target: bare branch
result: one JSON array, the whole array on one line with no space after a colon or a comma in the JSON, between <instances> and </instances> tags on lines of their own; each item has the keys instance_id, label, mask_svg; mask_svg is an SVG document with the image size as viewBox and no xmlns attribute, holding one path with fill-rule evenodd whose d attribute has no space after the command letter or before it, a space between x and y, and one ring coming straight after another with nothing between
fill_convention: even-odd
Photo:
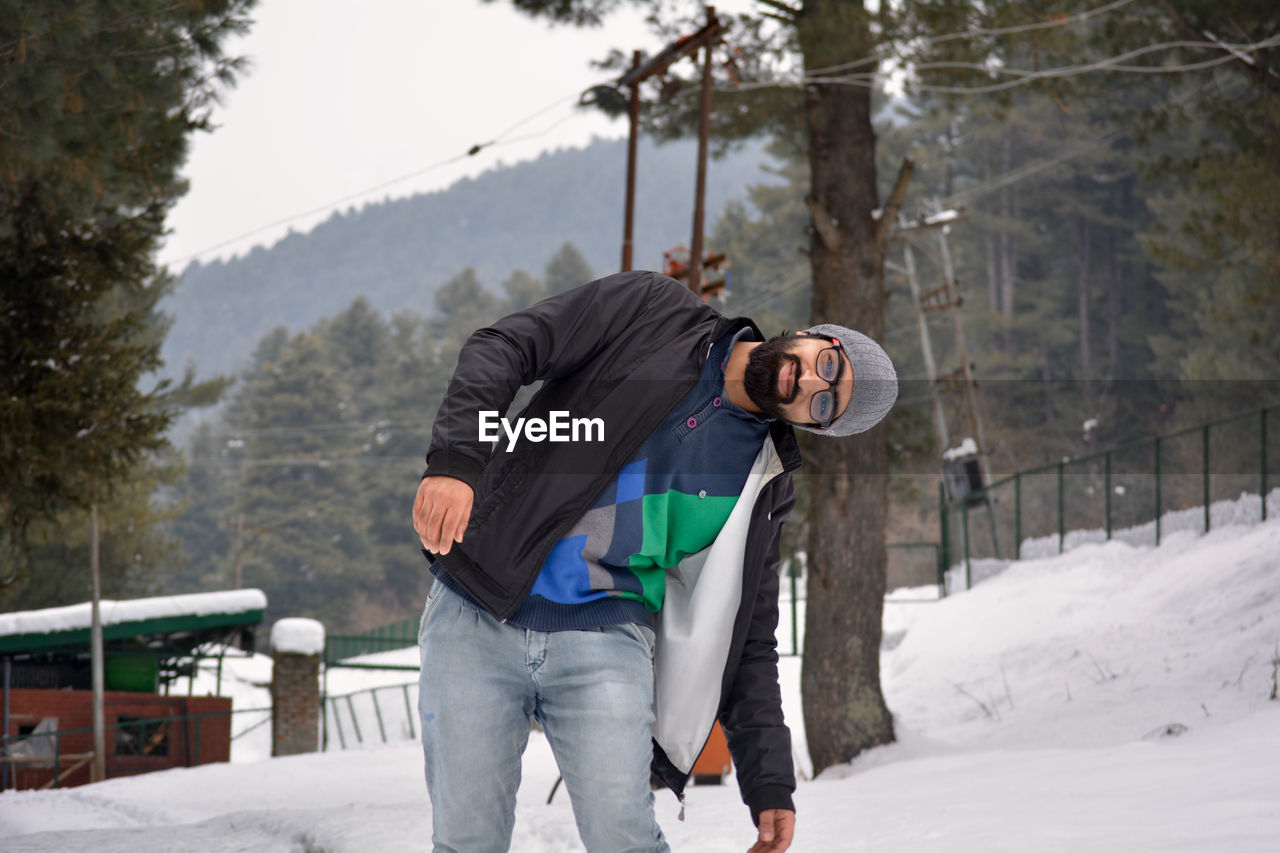
<instances>
[{"instance_id":1,"label":"bare branch","mask_svg":"<svg viewBox=\"0 0 1280 853\"><path fill-rule=\"evenodd\" d=\"M787 5L777 0L758 0L756 1L775 10L780 14L761 13L764 15L778 19L793 24L800 17L802 10Z\"/></svg>"},{"instance_id":2,"label":"bare branch","mask_svg":"<svg viewBox=\"0 0 1280 853\"><path fill-rule=\"evenodd\" d=\"M1211 34L1198 29L1184 17L1175 5L1169 0L1155 0L1157 6L1161 8L1179 30L1189 37L1196 39L1206 39L1221 45L1220 50L1232 54L1235 58L1229 65L1273 92L1280 93L1280 75L1263 64L1258 59L1245 56L1223 44Z\"/></svg>"},{"instance_id":3,"label":"bare branch","mask_svg":"<svg viewBox=\"0 0 1280 853\"><path fill-rule=\"evenodd\" d=\"M810 211L814 227L827 250L834 254L842 254L840 232L835 221L817 199L810 195L805 197L805 202Z\"/></svg>"},{"instance_id":4,"label":"bare branch","mask_svg":"<svg viewBox=\"0 0 1280 853\"><path fill-rule=\"evenodd\" d=\"M778 14L766 12L759 13L762 18L766 18L776 20L789 25L794 25L795 21L792 19Z\"/></svg>"},{"instance_id":5,"label":"bare branch","mask_svg":"<svg viewBox=\"0 0 1280 853\"><path fill-rule=\"evenodd\" d=\"M891 193L880 217L877 228L876 239L877 252L882 258L889 233L897 221L900 208L907 191L915 163L910 158L904 158Z\"/></svg>"}]
</instances>

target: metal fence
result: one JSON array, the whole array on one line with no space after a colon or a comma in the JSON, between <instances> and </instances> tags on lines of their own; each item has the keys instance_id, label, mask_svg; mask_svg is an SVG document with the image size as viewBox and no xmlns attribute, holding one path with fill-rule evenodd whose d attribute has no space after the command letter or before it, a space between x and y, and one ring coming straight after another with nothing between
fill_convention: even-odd
<instances>
[{"instance_id":1,"label":"metal fence","mask_svg":"<svg viewBox=\"0 0 1280 853\"><path fill-rule=\"evenodd\" d=\"M355 658L417 646L419 618L413 617L353 635L334 635L326 637L321 701L322 723L322 749L328 750L335 742L340 750L372 742L375 725L379 742L387 744L389 731L396 735L395 739L413 739L417 683L378 686L343 694L330 695L328 685L329 669L355 669L416 672L420 667L413 665L351 660ZM397 694L380 701L379 692Z\"/></svg>"},{"instance_id":2,"label":"metal fence","mask_svg":"<svg viewBox=\"0 0 1280 853\"><path fill-rule=\"evenodd\" d=\"M345 694L324 696L324 749L338 748L344 750L372 744L384 744L396 741L413 740L417 738L415 724L418 686L416 682L379 686Z\"/></svg>"},{"instance_id":3,"label":"metal fence","mask_svg":"<svg viewBox=\"0 0 1280 853\"><path fill-rule=\"evenodd\" d=\"M353 635L334 635L325 637L324 664L335 666L349 666L346 661L355 657L404 648L417 645L417 638L419 622L418 617L413 617Z\"/></svg>"},{"instance_id":4,"label":"metal fence","mask_svg":"<svg viewBox=\"0 0 1280 853\"><path fill-rule=\"evenodd\" d=\"M1275 428L1279 405L1212 421L1127 445L1014 473L956 500L948 501L943 485L939 485L940 542L938 568L945 593L947 570L961 568L966 589L988 569L1002 561L1059 554L1081 544L1118 539L1136 544L1157 545L1172 531L1188 529L1207 532L1217 525L1263 521L1276 510L1267 506L1268 489L1280 484L1275 467L1280 455L1280 431Z\"/></svg>"}]
</instances>

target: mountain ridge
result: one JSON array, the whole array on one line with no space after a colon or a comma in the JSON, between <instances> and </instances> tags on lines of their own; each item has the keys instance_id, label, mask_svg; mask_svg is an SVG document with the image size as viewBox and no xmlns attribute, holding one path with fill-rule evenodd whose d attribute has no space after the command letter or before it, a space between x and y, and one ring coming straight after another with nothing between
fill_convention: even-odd
<instances>
[{"instance_id":1,"label":"mountain ridge","mask_svg":"<svg viewBox=\"0 0 1280 853\"><path fill-rule=\"evenodd\" d=\"M297 330L340 311L361 295L382 313L407 308L421 315L433 313L435 288L469 266L491 291L516 269L538 271L562 244L572 242L600 275L617 269L621 242L626 141L597 139L586 146L545 152L534 160L500 166L437 191L369 204L358 210L338 210L307 233L292 232L269 247L257 247L232 259L190 263L162 307L174 320L164 347L165 374L176 375L192 363L201 374L235 372L246 363L259 339L278 325ZM645 140L638 151L635 250L637 268L659 268L663 250L690 242L696 147L687 141L659 145ZM747 186L776 180L763 168L771 162L761 142L752 142L710 161L706 204L708 233L727 201L744 199Z\"/></svg>"}]
</instances>

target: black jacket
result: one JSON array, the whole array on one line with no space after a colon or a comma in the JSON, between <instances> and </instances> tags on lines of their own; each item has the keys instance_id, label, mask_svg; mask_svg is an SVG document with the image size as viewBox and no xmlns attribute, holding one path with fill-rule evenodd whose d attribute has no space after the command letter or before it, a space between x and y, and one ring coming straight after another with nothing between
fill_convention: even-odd
<instances>
[{"instance_id":1,"label":"black jacket","mask_svg":"<svg viewBox=\"0 0 1280 853\"><path fill-rule=\"evenodd\" d=\"M699 300L681 283L649 271L611 275L551 298L475 332L461 350L456 369L433 426L426 476L447 475L466 481L475 491L472 514L463 541L438 558L448 574L500 620L509 617L527 596L550 549L586 511L646 439L697 382L712 342L751 322L726 318ZM720 583L740 584L734 595L716 595L726 602L722 613L698 616L702 630L710 630L715 652L700 664L686 662L700 655L680 652L666 672L691 668L687 679L678 673L674 683L702 696L719 673L721 689L710 714L683 712L670 723L680 734L667 740L655 733L654 771L680 795L697 754L710 734L712 715L723 723L743 797L755 818L765 808L794 808L790 796L795 786L789 733L782 719L774 633L778 618L779 538L795 499L790 474L800 463L792 428L775 421L758 461L762 475L748 482L755 485L734 533L742 541L724 543L716 553L740 553L730 571L719 568ZM495 411L504 415L520 387L542 380L542 385L519 417L548 419L553 410L604 421L604 441L561 443L519 441L508 453L505 436L495 446L480 440L479 411ZM664 691L659 677L657 733L663 727ZM694 560L688 592L693 595L703 563ZM663 625L660 617L656 669L663 667ZM666 704L684 708L683 696ZM664 617L671 603L671 580Z\"/></svg>"}]
</instances>

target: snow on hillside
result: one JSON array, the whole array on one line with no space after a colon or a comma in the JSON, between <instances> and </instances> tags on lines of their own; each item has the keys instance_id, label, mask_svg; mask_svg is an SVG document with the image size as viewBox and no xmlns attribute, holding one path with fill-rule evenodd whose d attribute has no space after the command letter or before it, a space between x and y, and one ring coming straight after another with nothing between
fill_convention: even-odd
<instances>
[{"instance_id":1,"label":"snow on hillside","mask_svg":"<svg viewBox=\"0 0 1280 853\"><path fill-rule=\"evenodd\" d=\"M796 735L799 770L797 851L1271 851L1280 847L1280 701L1270 700L1280 669L1280 519L1257 525L1223 527L1203 536L1175 531L1158 548L1113 540L1014 564L972 590L932 603L887 603L882 671L885 698L895 715L898 742L810 778L799 703L799 658L781 660L787 717ZM169 771L63 791L0 794L0 849L17 853L91 848L96 853L160 850L346 851L372 853L430 849L430 819L417 744L407 741L371 748ZM674 797L658 795L658 816L675 851L743 851L754 841L754 831L731 783L690 789L686 822L678 822ZM564 790L545 803L557 773L545 741L534 733L526 756L513 851L580 851ZM331 671L330 693L411 680L413 674ZM251 691L264 674L257 659L227 664L223 681ZM227 675L243 663L257 675ZM413 649L387 656L412 663ZM790 627L783 625L779 645L789 647Z\"/></svg>"}]
</instances>

